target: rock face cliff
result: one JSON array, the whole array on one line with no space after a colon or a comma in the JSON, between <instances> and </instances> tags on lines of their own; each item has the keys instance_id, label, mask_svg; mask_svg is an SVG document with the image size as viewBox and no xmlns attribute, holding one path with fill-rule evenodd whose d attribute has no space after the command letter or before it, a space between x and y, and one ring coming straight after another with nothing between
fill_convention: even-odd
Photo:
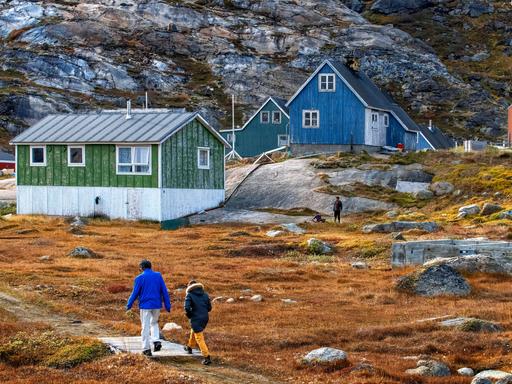
<instances>
[{"instance_id":1,"label":"rock face cliff","mask_svg":"<svg viewBox=\"0 0 512 384\"><path fill-rule=\"evenodd\" d=\"M49 113L98 108L123 107L129 97L136 106L142 106L144 91L149 92L151 106L199 109L218 127L228 126L230 95L235 93L239 106L236 117L240 125L268 94L289 98L324 58L344 59L346 55L356 55L360 60L362 69L382 87L392 94L423 124L432 118L436 124L460 137L486 134L497 135L505 128L505 108L511 100L511 24L498 21L512 19L511 6L506 2L486 3L488 8L469 9L463 1L419 0L404 1L278 0L208 0L158 1L154 0L38 1L0 0L0 127L13 134ZM481 35L479 44L493 47L473 52L466 46L451 50L438 42L436 23L445 23L449 29L452 18L457 18L457 23L493 23L493 35ZM458 61L471 65L484 63L489 67L499 62L500 72L491 76L480 71L472 77L464 76L452 62ZM432 12L430 18L421 31L414 28L410 18L419 12ZM387 22L404 26L408 33Z\"/></svg>"}]
</instances>

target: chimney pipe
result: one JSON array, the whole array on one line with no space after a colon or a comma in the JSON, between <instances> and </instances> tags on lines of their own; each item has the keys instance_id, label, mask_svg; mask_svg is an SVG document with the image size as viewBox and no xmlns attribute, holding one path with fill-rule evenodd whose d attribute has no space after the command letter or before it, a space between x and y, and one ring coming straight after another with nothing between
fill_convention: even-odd
<instances>
[{"instance_id":1,"label":"chimney pipe","mask_svg":"<svg viewBox=\"0 0 512 384\"><path fill-rule=\"evenodd\" d=\"M126 119L131 119L132 115L131 117L131 100L127 100L127 110Z\"/></svg>"},{"instance_id":2,"label":"chimney pipe","mask_svg":"<svg viewBox=\"0 0 512 384\"><path fill-rule=\"evenodd\" d=\"M434 130L432 122L432 120L429 120L429 127L428 127L430 131L433 131Z\"/></svg>"},{"instance_id":3,"label":"chimney pipe","mask_svg":"<svg viewBox=\"0 0 512 384\"><path fill-rule=\"evenodd\" d=\"M145 95L145 109L147 110L149 108L148 103L148 93L146 90Z\"/></svg>"}]
</instances>

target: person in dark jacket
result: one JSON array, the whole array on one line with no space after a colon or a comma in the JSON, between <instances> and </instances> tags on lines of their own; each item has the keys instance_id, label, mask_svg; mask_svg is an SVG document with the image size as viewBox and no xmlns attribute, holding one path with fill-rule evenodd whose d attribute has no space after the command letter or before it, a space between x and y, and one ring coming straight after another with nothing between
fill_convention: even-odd
<instances>
[{"instance_id":1,"label":"person in dark jacket","mask_svg":"<svg viewBox=\"0 0 512 384\"><path fill-rule=\"evenodd\" d=\"M341 201L339 197L336 197L336 199L333 205L334 217L334 221L335 223L337 219L339 224L340 223L341 217L341 213L343 206Z\"/></svg>"},{"instance_id":2,"label":"person in dark jacket","mask_svg":"<svg viewBox=\"0 0 512 384\"><path fill-rule=\"evenodd\" d=\"M191 326L191 330L188 343L184 348L188 353L192 353L192 348L198 345L204 358L203 363L205 365L211 364L211 360L209 351L204 339L204 332L209 320L209 313L212 308L210 299L207 293L205 293L203 285L192 279L188 284L186 292L184 307L186 315L189 318Z\"/></svg>"},{"instance_id":3,"label":"person in dark jacket","mask_svg":"<svg viewBox=\"0 0 512 384\"><path fill-rule=\"evenodd\" d=\"M170 312L171 306L169 294L162 275L158 272L154 272L150 261L146 260L142 260L139 265L140 270L142 273L135 278L133 290L129 298L125 310L130 311L137 298L139 302L143 354L147 356L152 356L151 347L151 341L153 341L154 351L156 352L161 350L162 346L159 340L160 336L160 332L158 323L163 301L166 312Z\"/></svg>"}]
</instances>

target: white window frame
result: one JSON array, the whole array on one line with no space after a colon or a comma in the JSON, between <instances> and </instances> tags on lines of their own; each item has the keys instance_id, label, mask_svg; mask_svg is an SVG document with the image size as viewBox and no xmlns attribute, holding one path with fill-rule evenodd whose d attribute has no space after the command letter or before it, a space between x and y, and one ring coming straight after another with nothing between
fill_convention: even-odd
<instances>
[{"instance_id":1,"label":"white window frame","mask_svg":"<svg viewBox=\"0 0 512 384\"><path fill-rule=\"evenodd\" d=\"M33 145L35 146L30 146L30 166L46 166L47 164L47 159L46 146L44 145ZM39 149L37 148L42 148L43 150L43 162L41 163L37 163L33 162L33 149Z\"/></svg>"},{"instance_id":2,"label":"white window frame","mask_svg":"<svg viewBox=\"0 0 512 384\"><path fill-rule=\"evenodd\" d=\"M84 167L85 165L85 146L81 145L68 145L67 150L67 158L68 166L71 167ZM82 151L82 162L80 163L72 163L71 160L71 149L73 149L74 148L80 148Z\"/></svg>"},{"instance_id":3,"label":"white window frame","mask_svg":"<svg viewBox=\"0 0 512 384\"><path fill-rule=\"evenodd\" d=\"M282 119L281 115L281 111L273 111L272 114L272 124L281 124ZM275 116L278 116L278 119L275 119Z\"/></svg>"},{"instance_id":4,"label":"white window frame","mask_svg":"<svg viewBox=\"0 0 512 384\"><path fill-rule=\"evenodd\" d=\"M318 86L319 92L335 92L336 90L336 79L335 74L330 73L332 74L320 74L319 77L318 82ZM325 83L326 88L322 87L323 83ZM332 89L328 87L331 83L332 85Z\"/></svg>"},{"instance_id":5,"label":"white window frame","mask_svg":"<svg viewBox=\"0 0 512 384\"><path fill-rule=\"evenodd\" d=\"M260 114L260 123L263 124L270 124L271 120L271 116L269 111L262 111ZM263 115L266 114L267 116L267 122L263 121Z\"/></svg>"},{"instance_id":6,"label":"white window frame","mask_svg":"<svg viewBox=\"0 0 512 384\"><path fill-rule=\"evenodd\" d=\"M384 115L383 113L383 126L385 127L389 127L389 116L386 112Z\"/></svg>"},{"instance_id":7,"label":"white window frame","mask_svg":"<svg viewBox=\"0 0 512 384\"><path fill-rule=\"evenodd\" d=\"M278 138L277 142L278 147L284 146L288 146L290 141L289 135L285 134L279 134L277 138ZM285 144L282 144L282 141L285 141ZM284 140L281 139L285 138L284 139Z\"/></svg>"},{"instance_id":8,"label":"white window frame","mask_svg":"<svg viewBox=\"0 0 512 384\"><path fill-rule=\"evenodd\" d=\"M210 159L211 151L209 147L198 147L197 156L197 163L198 169L210 170ZM207 151L208 156L207 157L207 165L201 165L200 161L201 159L201 151Z\"/></svg>"},{"instance_id":9,"label":"white window frame","mask_svg":"<svg viewBox=\"0 0 512 384\"><path fill-rule=\"evenodd\" d=\"M152 145L116 145L116 175L152 175ZM135 163L133 161L135 153L135 148L148 148L149 150L148 156L149 164ZM128 172L119 172L119 166L124 166L122 165L134 167L138 165L149 165L148 172L134 172L136 171ZM131 159L132 159L131 163L119 163L119 148L131 148Z\"/></svg>"},{"instance_id":10,"label":"white window frame","mask_svg":"<svg viewBox=\"0 0 512 384\"><path fill-rule=\"evenodd\" d=\"M302 127L304 128L311 129L315 129L320 127L320 114L319 110L303 110L302 119ZM313 120L312 115L314 113L318 114L317 115L317 123L316 125L312 125L311 122ZM310 124L308 125L306 125L306 115L307 113L311 114L309 120L310 120Z\"/></svg>"}]
</instances>

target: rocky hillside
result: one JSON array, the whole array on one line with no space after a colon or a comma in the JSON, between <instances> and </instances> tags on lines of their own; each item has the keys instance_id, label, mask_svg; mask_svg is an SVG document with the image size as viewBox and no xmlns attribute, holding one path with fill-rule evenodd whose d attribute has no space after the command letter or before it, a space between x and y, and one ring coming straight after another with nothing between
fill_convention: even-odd
<instances>
[{"instance_id":1,"label":"rocky hillside","mask_svg":"<svg viewBox=\"0 0 512 384\"><path fill-rule=\"evenodd\" d=\"M200 109L217 127L229 125L228 108L231 94L235 94L239 103L237 123L241 124L247 115L269 94L290 97L316 65L326 57L341 59L350 54L360 57L362 67L373 79L399 99L422 124L432 117L435 123L460 137L487 134L497 135L503 132L506 104L512 101L510 93L511 43L510 28L511 8L507 2L496 2L481 12L465 5L464 1L357 1L325 0L320 2L304 0L208 0L158 1L102 0L78 1L70 0L42 1L0 0L0 127L4 130L3 139L47 114L60 111L123 107L127 97L141 107L145 90L149 91L151 106ZM415 22L418 14L432 16ZM465 43L471 37L476 39L474 44ZM482 34L492 27L492 33Z\"/></svg>"}]
</instances>

